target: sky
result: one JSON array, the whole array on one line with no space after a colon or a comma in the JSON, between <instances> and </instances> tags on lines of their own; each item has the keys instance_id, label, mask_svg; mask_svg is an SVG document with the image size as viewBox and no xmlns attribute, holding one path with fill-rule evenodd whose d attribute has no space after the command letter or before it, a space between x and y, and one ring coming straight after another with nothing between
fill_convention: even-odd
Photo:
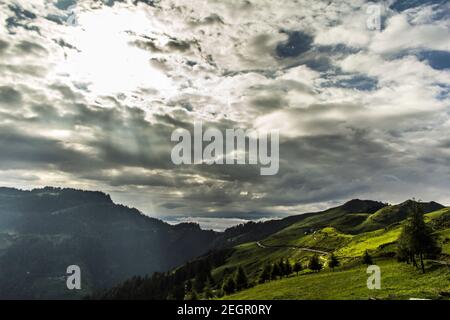
<instances>
[{"instance_id":1,"label":"sky","mask_svg":"<svg viewBox=\"0 0 450 320\"><path fill-rule=\"evenodd\" d=\"M137 208L154 217L176 216L212 218L263 219L323 209L356 198L398 203L412 197L449 204L450 165L450 3L446 1L367 1L363 0L333 1L301 0L294 1L242 0L129 0L0 0L0 185L27 189L48 186L73 187L110 193L115 201ZM220 129L239 128L280 132L280 165L278 175L261 177L258 165L174 165L171 161L171 133L178 128L192 129L194 122L202 122L203 126ZM381 14L379 30L370 23L374 4Z\"/></svg>"}]
</instances>

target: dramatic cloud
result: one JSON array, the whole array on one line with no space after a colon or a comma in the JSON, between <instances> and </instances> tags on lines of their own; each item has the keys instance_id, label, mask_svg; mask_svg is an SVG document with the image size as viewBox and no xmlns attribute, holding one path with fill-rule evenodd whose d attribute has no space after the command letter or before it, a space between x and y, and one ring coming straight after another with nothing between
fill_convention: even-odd
<instances>
[{"instance_id":1,"label":"dramatic cloud","mask_svg":"<svg viewBox=\"0 0 450 320\"><path fill-rule=\"evenodd\" d=\"M305 0L280 2L275 1L159 0L68 0L38 1L14 0L0 3L0 164L0 185L28 188L50 185L102 190L111 193L114 200L137 207L152 216L176 216L175 221L201 221L203 225L217 229L249 219L259 219L320 209L354 197L394 202L414 197L446 203L450 184L450 142L446 137L450 127L450 4L446 1L321 1ZM280 170L276 176L261 176L258 165L173 165L170 158L172 146L171 133L178 128L192 129L195 121L203 121L203 126L224 130L237 128L280 131ZM373 30L369 22L374 4L379 6L381 30Z\"/></svg>"}]
</instances>

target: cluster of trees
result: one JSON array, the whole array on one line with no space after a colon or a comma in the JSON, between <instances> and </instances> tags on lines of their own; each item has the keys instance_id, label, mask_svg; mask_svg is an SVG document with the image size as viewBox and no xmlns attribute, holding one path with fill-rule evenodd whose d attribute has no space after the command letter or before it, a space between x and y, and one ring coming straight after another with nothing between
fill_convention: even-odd
<instances>
[{"instance_id":1,"label":"cluster of trees","mask_svg":"<svg viewBox=\"0 0 450 320\"><path fill-rule=\"evenodd\" d=\"M317 272L321 271L324 267L324 266L321 262L318 255L312 255L310 259L308 264L308 268L313 271ZM340 266L340 260L333 254L335 253L331 253L328 257L327 262L326 262L328 267L334 271L335 268Z\"/></svg>"},{"instance_id":2,"label":"cluster of trees","mask_svg":"<svg viewBox=\"0 0 450 320\"><path fill-rule=\"evenodd\" d=\"M318 255L313 255L310 259L309 261L308 268L311 270L315 272L318 272L323 269L323 264L321 263L319 258Z\"/></svg>"},{"instance_id":3,"label":"cluster of trees","mask_svg":"<svg viewBox=\"0 0 450 320\"><path fill-rule=\"evenodd\" d=\"M109 290L96 292L93 296L86 297L92 299L105 299L112 300L116 299L123 300L159 300L174 299L178 300L189 299L197 299L200 295L205 298L212 297L212 288L220 286L220 283L216 283L211 274L212 269L224 264L226 260L232 253L234 249L225 249L223 250L213 251L204 256L200 259L189 262L176 270L163 273L157 271L150 276L141 277L137 276L132 278Z\"/></svg>"},{"instance_id":4,"label":"cluster of trees","mask_svg":"<svg viewBox=\"0 0 450 320\"><path fill-rule=\"evenodd\" d=\"M340 266L340 262L338 258L332 253L329 258L328 263L328 267L332 269L334 271L335 268Z\"/></svg>"},{"instance_id":5,"label":"cluster of trees","mask_svg":"<svg viewBox=\"0 0 450 320\"><path fill-rule=\"evenodd\" d=\"M425 273L424 258L428 257L432 258L437 256L442 251L431 228L425 223L422 210L416 205L410 217L405 223L401 234L398 241L397 259L401 262L412 263L415 267L420 268L417 259L420 263L420 267L423 273Z\"/></svg>"},{"instance_id":6,"label":"cluster of trees","mask_svg":"<svg viewBox=\"0 0 450 320\"><path fill-rule=\"evenodd\" d=\"M222 287L223 292L220 292L219 295L224 294L232 294L232 293L246 289L252 286L252 285L249 281L246 273L242 266L239 266L237 270L235 275L232 275L225 279L225 280Z\"/></svg>"},{"instance_id":7,"label":"cluster of trees","mask_svg":"<svg viewBox=\"0 0 450 320\"><path fill-rule=\"evenodd\" d=\"M271 264L267 263L264 267L259 277L259 283L264 283L271 280L275 280L280 278L289 276L293 273L296 273L296 275L305 268L300 261L296 261L293 265L287 260L282 259L277 263ZM324 266L320 260L318 255L312 255L309 260L306 267L314 272L318 272L323 269ZM333 270L340 265L339 259L333 254L331 254L328 259L327 263L329 268Z\"/></svg>"},{"instance_id":8,"label":"cluster of trees","mask_svg":"<svg viewBox=\"0 0 450 320\"><path fill-rule=\"evenodd\" d=\"M298 261L293 265L287 260L281 259L276 263L272 264L268 263L264 266L262 271L259 277L259 283L263 283L271 280L275 280L287 276L291 275L294 271L298 274L303 268L302 264Z\"/></svg>"}]
</instances>

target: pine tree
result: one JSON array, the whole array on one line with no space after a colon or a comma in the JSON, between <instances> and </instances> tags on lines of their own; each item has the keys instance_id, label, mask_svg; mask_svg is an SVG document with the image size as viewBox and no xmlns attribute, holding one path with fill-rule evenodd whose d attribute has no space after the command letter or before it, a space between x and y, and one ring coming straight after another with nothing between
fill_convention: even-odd
<instances>
[{"instance_id":1,"label":"pine tree","mask_svg":"<svg viewBox=\"0 0 450 320\"><path fill-rule=\"evenodd\" d=\"M225 282L223 286L223 290L226 294L230 294L235 292L236 288L236 284L233 278L234 277L229 277Z\"/></svg>"},{"instance_id":2,"label":"pine tree","mask_svg":"<svg viewBox=\"0 0 450 320\"><path fill-rule=\"evenodd\" d=\"M292 273L292 267L288 259L287 259L285 263L285 275L288 276Z\"/></svg>"},{"instance_id":3,"label":"pine tree","mask_svg":"<svg viewBox=\"0 0 450 320\"><path fill-rule=\"evenodd\" d=\"M220 288L220 289L216 291L216 295L218 298L222 298L225 294L225 293L223 289L224 288Z\"/></svg>"},{"instance_id":4,"label":"pine tree","mask_svg":"<svg viewBox=\"0 0 450 320\"><path fill-rule=\"evenodd\" d=\"M418 267L416 260L416 255L420 262L420 267L423 273L425 274L424 257L437 255L441 252L441 248L439 247L430 227L426 225L421 208L416 204L411 216L405 224L398 241L398 249L397 256L400 261L412 262L414 266Z\"/></svg>"},{"instance_id":5,"label":"pine tree","mask_svg":"<svg viewBox=\"0 0 450 320\"><path fill-rule=\"evenodd\" d=\"M265 283L265 282L270 280L272 271L272 266L270 264L266 264L263 269L260 275L259 282L260 283Z\"/></svg>"},{"instance_id":6,"label":"pine tree","mask_svg":"<svg viewBox=\"0 0 450 320\"><path fill-rule=\"evenodd\" d=\"M248 279L244 269L240 266L239 267L236 276L236 281L235 279L236 287L236 289L239 291L248 288Z\"/></svg>"},{"instance_id":7,"label":"pine tree","mask_svg":"<svg viewBox=\"0 0 450 320\"><path fill-rule=\"evenodd\" d=\"M181 300L184 298L185 294L185 287L183 283L181 284L175 285L170 293L169 292L168 299Z\"/></svg>"},{"instance_id":8,"label":"pine tree","mask_svg":"<svg viewBox=\"0 0 450 320\"><path fill-rule=\"evenodd\" d=\"M372 265L373 263L372 257L369 254L367 250L366 250L363 256L362 260L363 264L368 265Z\"/></svg>"},{"instance_id":9,"label":"pine tree","mask_svg":"<svg viewBox=\"0 0 450 320\"><path fill-rule=\"evenodd\" d=\"M320 262L318 255L313 255L310 259L309 263L308 268L313 271L317 271L317 272L321 270L323 266L322 265Z\"/></svg>"},{"instance_id":10,"label":"pine tree","mask_svg":"<svg viewBox=\"0 0 450 320\"><path fill-rule=\"evenodd\" d=\"M408 234L409 236L409 227L406 223L403 228L402 232L397 241L397 260L400 262L406 262L407 264L412 263L416 266L415 260L411 251L409 247Z\"/></svg>"},{"instance_id":11,"label":"pine tree","mask_svg":"<svg viewBox=\"0 0 450 320\"><path fill-rule=\"evenodd\" d=\"M298 274L303 268L303 267L300 261L297 261L294 265L293 270L298 276Z\"/></svg>"},{"instance_id":12,"label":"pine tree","mask_svg":"<svg viewBox=\"0 0 450 320\"><path fill-rule=\"evenodd\" d=\"M278 265L280 276L281 277L285 275L286 275L286 268L285 263L283 259L280 259L279 263L278 261Z\"/></svg>"},{"instance_id":13,"label":"pine tree","mask_svg":"<svg viewBox=\"0 0 450 320\"><path fill-rule=\"evenodd\" d=\"M281 276L281 274L279 266L276 262L273 266L272 270L271 277L272 280L276 280L278 276Z\"/></svg>"},{"instance_id":14,"label":"pine tree","mask_svg":"<svg viewBox=\"0 0 450 320\"><path fill-rule=\"evenodd\" d=\"M203 290L203 295L205 299L211 299L215 296L214 295L211 288L211 281L208 279Z\"/></svg>"},{"instance_id":15,"label":"pine tree","mask_svg":"<svg viewBox=\"0 0 450 320\"><path fill-rule=\"evenodd\" d=\"M193 285L191 280L187 280L185 284L185 292L189 292L192 291Z\"/></svg>"},{"instance_id":16,"label":"pine tree","mask_svg":"<svg viewBox=\"0 0 450 320\"><path fill-rule=\"evenodd\" d=\"M335 253L332 253L329 258L328 263L329 268L331 268L334 272L334 268L339 266L340 265L340 261L338 259L334 254Z\"/></svg>"}]
</instances>

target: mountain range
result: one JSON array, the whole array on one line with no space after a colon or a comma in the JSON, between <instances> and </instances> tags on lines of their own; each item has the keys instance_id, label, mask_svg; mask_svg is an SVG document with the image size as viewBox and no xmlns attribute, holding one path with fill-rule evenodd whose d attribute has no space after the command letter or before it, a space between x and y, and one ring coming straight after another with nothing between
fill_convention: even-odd
<instances>
[{"instance_id":1,"label":"mountain range","mask_svg":"<svg viewBox=\"0 0 450 320\"><path fill-rule=\"evenodd\" d=\"M201 230L197 224L181 224L173 226L156 219L144 215L137 210L113 203L110 197L103 193L69 189L47 188L24 191L6 188L0 188L0 299L78 298L89 293L94 289L109 287L132 276L167 270L176 266L207 251L218 236L216 232ZM68 291L66 285L66 268L70 265L78 265L82 272L82 291Z\"/></svg>"},{"instance_id":2,"label":"mountain range","mask_svg":"<svg viewBox=\"0 0 450 320\"><path fill-rule=\"evenodd\" d=\"M415 206L419 206L424 213L439 212L433 219L440 229L448 230L449 216L447 208L435 202L426 203L409 200L397 205L390 205L375 201L354 199L340 206L319 212L301 214L264 222L251 222L233 227L221 232L202 230L196 223L186 223L171 225L145 215L138 210L114 203L106 193L48 187L29 191L0 187L0 299L78 299L109 288L115 288L115 293L120 295L121 285L128 279L137 279L155 273L175 272L179 270L192 270L192 264L207 262L215 282L219 283L230 271L243 265L251 278L256 278L264 263L283 257L290 259L305 259L305 255L298 253L293 255L291 246L301 246L324 251L334 251L346 257L362 254L360 250L386 248L398 235L398 228ZM66 286L66 268L70 265L79 265L82 273L82 290L68 290ZM370 238L373 244L356 249L358 245ZM373 240L377 237L384 237L383 241Z\"/></svg>"}]
</instances>

